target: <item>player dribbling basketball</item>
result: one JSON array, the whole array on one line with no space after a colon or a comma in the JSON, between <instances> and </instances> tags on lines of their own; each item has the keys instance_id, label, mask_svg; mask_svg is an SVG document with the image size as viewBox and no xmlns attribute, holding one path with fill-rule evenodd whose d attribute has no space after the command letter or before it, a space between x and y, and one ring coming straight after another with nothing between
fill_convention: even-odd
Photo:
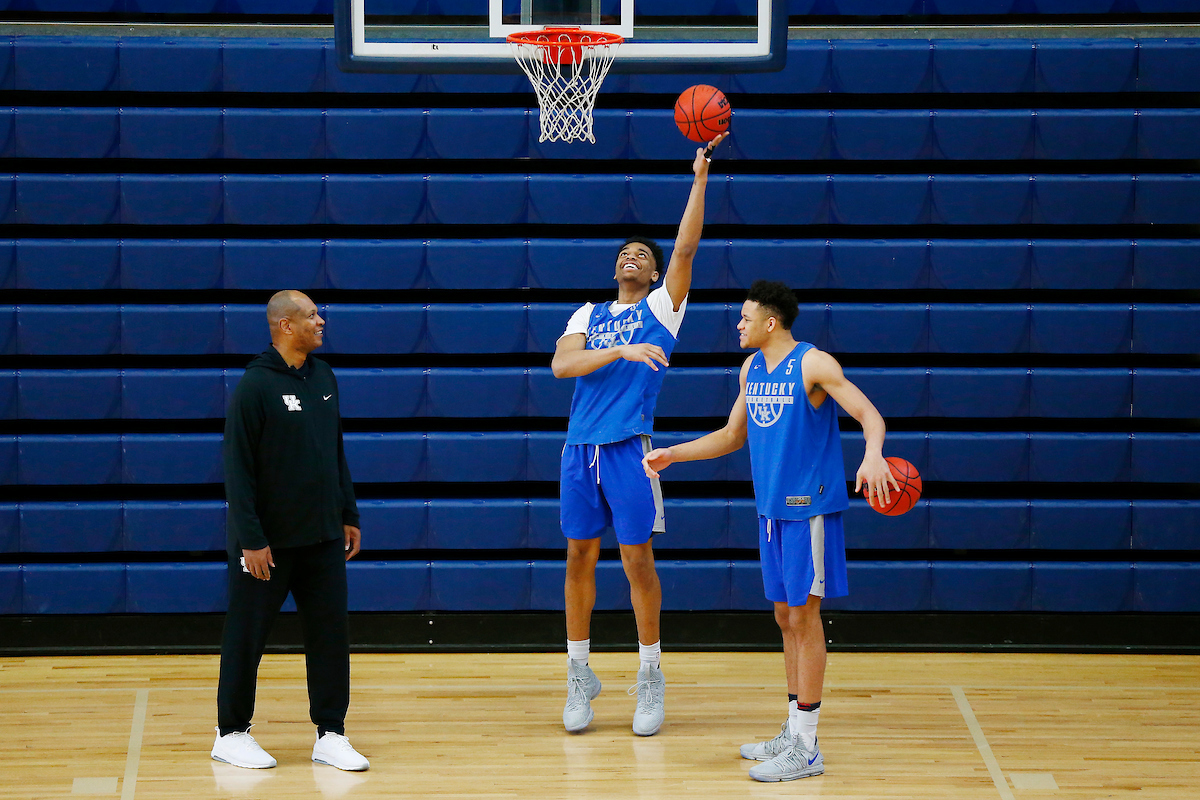
<instances>
[{"instance_id":1,"label":"player dribbling basketball","mask_svg":"<svg viewBox=\"0 0 1200 800\"><path fill-rule=\"evenodd\" d=\"M864 485L870 495L886 499L895 481L881 453L886 430L883 418L862 392L845 377L837 360L806 342L797 342L790 330L799 310L795 296L785 284L757 280L751 287L738 326L741 348L758 350L744 362L740 374L740 392L725 427L696 440L649 452L642 461L646 474L654 478L671 463L714 458L736 451L749 439L752 473L760 531L760 556L766 597L774 603L776 620L782 632L789 697L788 718L775 739L741 746L741 757L762 762L749 770L752 778L762 781L787 781L823 773L824 765L816 734L826 660L825 638L820 617L821 598L848 594L842 512L849 506L837 418L838 404L862 426L866 441L865 454L856 475L856 491Z\"/></svg>"}]
</instances>

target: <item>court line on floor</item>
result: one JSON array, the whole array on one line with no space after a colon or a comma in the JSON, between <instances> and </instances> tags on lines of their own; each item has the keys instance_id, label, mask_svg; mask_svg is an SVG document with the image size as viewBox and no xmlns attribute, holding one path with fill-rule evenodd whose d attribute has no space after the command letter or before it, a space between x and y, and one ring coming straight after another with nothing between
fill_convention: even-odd
<instances>
[{"instance_id":1,"label":"court line on floor","mask_svg":"<svg viewBox=\"0 0 1200 800\"><path fill-rule=\"evenodd\" d=\"M138 689L136 695L133 716L128 746L126 766L122 785L121 800L133 800L135 792L148 702L148 689Z\"/></svg>"},{"instance_id":2,"label":"court line on floor","mask_svg":"<svg viewBox=\"0 0 1200 800\"><path fill-rule=\"evenodd\" d=\"M971 734L1002 800L1015 800L1004 776L968 701L962 688L958 686L949 686L951 692Z\"/></svg>"}]
</instances>

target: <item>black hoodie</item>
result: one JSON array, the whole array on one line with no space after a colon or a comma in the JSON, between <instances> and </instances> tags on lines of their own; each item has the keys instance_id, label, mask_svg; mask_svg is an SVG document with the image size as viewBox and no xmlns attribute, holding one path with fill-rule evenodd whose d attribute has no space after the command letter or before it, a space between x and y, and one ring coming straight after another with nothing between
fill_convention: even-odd
<instances>
[{"instance_id":1,"label":"black hoodie","mask_svg":"<svg viewBox=\"0 0 1200 800\"><path fill-rule=\"evenodd\" d=\"M359 527L359 516L348 466L345 458L336 379L328 364L310 355L299 369L292 369L273 346L251 360L232 397L225 421L223 451L227 517L227 547L235 557L242 549L283 548L309 545L344 537L343 524Z\"/></svg>"}]
</instances>

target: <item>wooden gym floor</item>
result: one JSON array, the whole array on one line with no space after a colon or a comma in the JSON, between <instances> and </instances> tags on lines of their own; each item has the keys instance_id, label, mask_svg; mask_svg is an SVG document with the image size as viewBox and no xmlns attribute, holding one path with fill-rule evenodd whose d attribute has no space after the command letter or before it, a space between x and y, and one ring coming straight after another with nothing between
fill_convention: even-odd
<instances>
[{"instance_id":1,"label":"wooden gym floor","mask_svg":"<svg viewBox=\"0 0 1200 800\"><path fill-rule=\"evenodd\" d=\"M738 744L774 736L786 714L781 655L774 653L665 653L667 720L659 735L641 739L630 732L636 653L600 652L590 660L604 684L591 728L577 736L561 730L565 660L562 654L443 654L355 655L348 735L373 764L369 773L344 773L309 761L314 730L308 721L302 657L267 656L260 672L255 738L280 761L273 770L244 770L211 761L217 670L216 656L0 658L0 706L5 712L0 748L0 800L92 796L130 798L477 798L654 800L658 798L881 798L977 800L1140 798L1191 800L1200 792L1200 657L1121 655L924 654L831 653L820 730L826 775L783 784L758 784L745 775L752 763L738 758Z\"/></svg>"}]
</instances>

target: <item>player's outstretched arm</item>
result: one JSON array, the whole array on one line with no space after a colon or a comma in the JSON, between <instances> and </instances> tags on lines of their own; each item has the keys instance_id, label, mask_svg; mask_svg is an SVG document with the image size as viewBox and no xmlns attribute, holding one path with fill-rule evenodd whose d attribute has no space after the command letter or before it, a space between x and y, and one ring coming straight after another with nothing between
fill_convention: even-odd
<instances>
[{"instance_id":1,"label":"player's outstretched arm","mask_svg":"<svg viewBox=\"0 0 1200 800\"><path fill-rule=\"evenodd\" d=\"M740 393L731 411L726 425L720 429L697 439L667 448L658 448L647 453L642 460L645 473L652 478L659 478L659 472L673 463L717 458L740 449L745 442L747 434L746 429L747 424L745 400L746 380L750 359L746 360L740 374Z\"/></svg>"},{"instance_id":2,"label":"player's outstretched arm","mask_svg":"<svg viewBox=\"0 0 1200 800\"><path fill-rule=\"evenodd\" d=\"M692 276L692 264L701 238L704 218L705 192L711 155L714 149L729 133L721 133L704 148L698 148L692 167L695 177L687 203L684 210L666 276L665 285L671 297L674 310L678 311L690 291Z\"/></svg>"},{"instance_id":3,"label":"player's outstretched arm","mask_svg":"<svg viewBox=\"0 0 1200 800\"><path fill-rule=\"evenodd\" d=\"M660 365L669 366L668 360L662 348L657 345L646 343L623 345L599 349L586 349L586 336L580 333L563 336L557 342L556 351L551 364L553 374L557 378L569 378L589 374L606 365L620 359L644 363L656 372Z\"/></svg>"},{"instance_id":4,"label":"player's outstretched arm","mask_svg":"<svg viewBox=\"0 0 1200 800\"><path fill-rule=\"evenodd\" d=\"M869 489L868 498L881 498L886 503L890 498L890 486L899 492L899 486L881 452L886 432L885 422L873 404L860 389L846 378L840 365L830 354L814 349L804 354L802 366L806 384L819 386L862 426L866 443L864 457L856 474L855 485L856 494L864 485Z\"/></svg>"}]
</instances>

